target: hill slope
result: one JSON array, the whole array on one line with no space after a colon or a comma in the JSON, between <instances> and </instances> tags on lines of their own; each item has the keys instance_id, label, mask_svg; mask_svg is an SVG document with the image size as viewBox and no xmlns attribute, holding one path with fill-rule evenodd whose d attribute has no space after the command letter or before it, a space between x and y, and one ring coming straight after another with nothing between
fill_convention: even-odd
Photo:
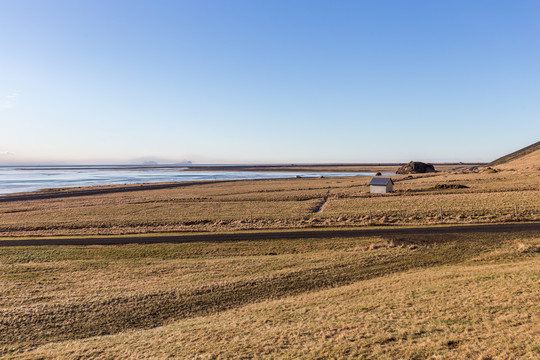
<instances>
[{"instance_id":1,"label":"hill slope","mask_svg":"<svg viewBox=\"0 0 540 360\"><path fill-rule=\"evenodd\" d=\"M529 154L538 153L531 157L539 159L540 155L540 141L521 149L506 155L495 160L486 165L489 166L509 165L519 159L526 160L531 160L529 159L521 159L525 157L529 158ZM536 163L539 165L540 167L540 163ZM518 162L522 163L523 161Z\"/></svg>"},{"instance_id":2,"label":"hill slope","mask_svg":"<svg viewBox=\"0 0 540 360\"><path fill-rule=\"evenodd\" d=\"M522 157L504 164L496 166L497 169L506 170L514 170L522 172L533 172L540 171L540 149L534 152Z\"/></svg>"}]
</instances>

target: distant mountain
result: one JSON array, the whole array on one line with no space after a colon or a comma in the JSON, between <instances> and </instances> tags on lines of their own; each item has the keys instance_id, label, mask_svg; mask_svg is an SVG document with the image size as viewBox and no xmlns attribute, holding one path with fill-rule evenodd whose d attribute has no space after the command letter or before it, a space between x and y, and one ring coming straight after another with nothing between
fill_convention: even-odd
<instances>
[{"instance_id":1,"label":"distant mountain","mask_svg":"<svg viewBox=\"0 0 540 360\"><path fill-rule=\"evenodd\" d=\"M533 169L537 170L540 169L540 141L533 144L499 158L486 165L489 166L495 166L499 168L506 169L524 170L529 169Z\"/></svg>"}]
</instances>

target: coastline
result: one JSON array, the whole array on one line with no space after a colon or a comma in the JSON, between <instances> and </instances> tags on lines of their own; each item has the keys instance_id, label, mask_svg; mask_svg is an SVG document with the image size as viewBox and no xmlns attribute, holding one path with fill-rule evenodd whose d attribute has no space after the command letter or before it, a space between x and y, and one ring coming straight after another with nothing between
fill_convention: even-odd
<instances>
[{"instance_id":1,"label":"coastline","mask_svg":"<svg viewBox=\"0 0 540 360\"><path fill-rule=\"evenodd\" d=\"M33 171L72 172L88 171L101 176L101 171L117 172L130 171L144 173L139 179L126 180L121 177L116 180L105 178L101 184L99 179L90 183L87 179L59 181L56 185L52 179L49 183L43 182L47 174L33 180L37 184L26 190L22 184L17 191L0 193L0 202L33 199L74 196L81 196L117 192L127 192L143 190L162 189L185 186L196 184L249 180L284 179L298 177L314 178L325 177L372 176L378 172L390 176L394 175L400 164L334 164L274 165L204 165L172 166L164 165L138 166L125 165L117 166L78 166L74 165L54 167L47 166L27 167L8 167L29 174ZM437 165L438 171L451 171L468 169L472 164L451 164ZM10 187L9 179L3 182ZM22 181L14 177L14 183ZM210 171L217 174L203 174ZM174 174L164 176L163 173ZM26 181L33 181L29 177ZM184 180L181 175L186 175Z\"/></svg>"}]
</instances>

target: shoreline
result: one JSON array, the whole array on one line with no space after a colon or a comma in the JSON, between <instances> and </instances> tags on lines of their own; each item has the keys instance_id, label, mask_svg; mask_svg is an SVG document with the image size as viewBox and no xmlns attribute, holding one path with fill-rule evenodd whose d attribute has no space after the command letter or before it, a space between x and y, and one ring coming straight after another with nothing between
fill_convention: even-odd
<instances>
[{"instance_id":1,"label":"shoreline","mask_svg":"<svg viewBox=\"0 0 540 360\"><path fill-rule=\"evenodd\" d=\"M289 177L284 178L270 178L248 179L201 180L191 181L193 180L179 181L167 181L151 183L147 182L143 183L119 184L67 187L49 188L45 188L29 192L21 192L4 194L0 194L0 203L47 199L75 197L119 193L154 190L159 190L168 189L198 185L219 184L234 182L266 181L283 180L297 180L300 178ZM320 179L325 177L302 177L299 179ZM336 179L354 176L334 176ZM358 177L369 177L372 175L358 175Z\"/></svg>"},{"instance_id":2,"label":"shoreline","mask_svg":"<svg viewBox=\"0 0 540 360\"><path fill-rule=\"evenodd\" d=\"M86 196L127 192L168 189L179 187L184 187L202 184L214 183L213 184L235 181L243 181L242 180L211 180L191 181L169 182L145 183L124 184L114 185L101 185L73 187L49 188L38 190L31 192L24 192L0 195L0 203L20 201L61 198ZM259 180L268 180L266 179L256 179Z\"/></svg>"},{"instance_id":3,"label":"shoreline","mask_svg":"<svg viewBox=\"0 0 540 360\"><path fill-rule=\"evenodd\" d=\"M206 171L225 172L229 171L251 173L259 172L264 173L299 173L296 177L304 178L303 173L319 173L321 177L326 177L325 174L343 174L343 177L356 176L374 176L378 171L387 176L394 176L400 164L340 164L328 164L296 165L204 165L174 166L139 166L133 167L129 166L121 167L76 167L72 166L62 167L26 167L20 169L25 171L40 170L64 170L68 171L79 170L93 170L124 171L149 170L180 169L184 171L202 172ZM71 186L45 187L29 191L22 191L0 194L0 203L23 200L30 200L81 196L110 193L163 189L201 184L237 181L273 180L280 179L292 179L292 176L278 177L272 178L246 179L194 180L168 180L153 182L144 181L128 183L93 185L87 185L83 184ZM479 165L481 164L458 163L452 164L437 165L438 171L451 171L467 169L472 165ZM352 173L365 174L363 175L344 175ZM318 178L315 176L307 176L305 178ZM342 177L333 175L337 178Z\"/></svg>"}]
</instances>

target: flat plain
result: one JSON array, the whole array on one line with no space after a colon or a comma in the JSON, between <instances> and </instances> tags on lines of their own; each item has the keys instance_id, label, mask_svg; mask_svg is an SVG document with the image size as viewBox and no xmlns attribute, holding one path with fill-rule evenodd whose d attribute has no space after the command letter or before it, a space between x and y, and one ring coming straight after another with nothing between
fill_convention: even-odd
<instances>
[{"instance_id":1,"label":"flat plain","mask_svg":"<svg viewBox=\"0 0 540 360\"><path fill-rule=\"evenodd\" d=\"M9 359L156 358L223 359L227 358L504 359L536 359L540 357L540 234L535 230L445 233L436 231L443 225L532 222L540 220L539 172L535 171L474 171L456 168L437 173L394 176L395 194L369 195L368 178L329 178L225 182L158 189L71 196L69 190L54 198L0 202L0 231L5 240L49 236L90 236L205 231L214 233L247 230L270 229L369 228L397 226L432 226L432 233L328 238L273 239L172 244L147 244L74 246L0 247L0 357Z\"/></svg>"},{"instance_id":2,"label":"flat plain","mask_svg":"<svg viewBox=\"0 0 540 360\"><path fill-rule=\"evenodd\" d=\"M84 196L68 196L81 189L61 191L58 197L19 201L0 201L0 236L87 235L110 234L126 234L180 231L226 231L256 229L282 229L324 227L342 227L376 225L417 225L533 221L540 220L540 176L538 172L523 173L512 171L489 173L469 172L458 168L432 174L398 175L393 177L395 184L393 194L373 195L369 193L369 177L317 178L248 181L212 182L145 191L145 186L133 186L137 191L107 193Z\"/></svg>"}]
</instances>

